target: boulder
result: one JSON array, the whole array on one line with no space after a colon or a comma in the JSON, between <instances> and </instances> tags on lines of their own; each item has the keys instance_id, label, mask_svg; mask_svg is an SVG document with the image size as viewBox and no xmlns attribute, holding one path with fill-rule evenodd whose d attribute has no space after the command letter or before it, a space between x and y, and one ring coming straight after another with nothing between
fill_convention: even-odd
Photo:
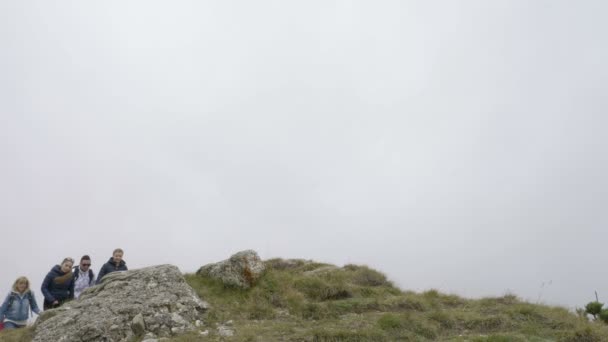
<instances>
[{"instance_id":1,"label":"boulder","mask_svg":"<svg viewBox=\"0 0 608 342\"><path fill-rule=\"evenodd\" d=\"M245 250L232 255L229 259L216 263L206 265L200 268L197 272L198 275L214 278L221 280L226 286L235 287L246 289L252 287L261 276L265 269L265 265L255 251L251 250Z\"/></svg>"},{"instance_id":2,"label":"boulder","mask_svg":"<svg viewBox=\"0 0 608 342\"><path fill-rule=\"evenodd\" d=\"M136 340L138 336L144 336L148 339L170 337L176 334L197 329L196 322L202 320L202 316L208 307L207 303L201 300L186 282L178 268L171 265L161 265L123 272L110 273L104 277L102 283L87 289L82 293L79 299L66 303L62 307L42 312L34 326L35 331L34 342L52 342L89 341L122 342Z\"/></svg>"}]
</instances>

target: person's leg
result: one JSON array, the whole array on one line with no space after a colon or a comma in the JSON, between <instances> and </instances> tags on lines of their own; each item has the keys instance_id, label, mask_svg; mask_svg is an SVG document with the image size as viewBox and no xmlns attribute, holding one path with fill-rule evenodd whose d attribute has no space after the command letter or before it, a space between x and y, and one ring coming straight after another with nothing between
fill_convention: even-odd
<instances>
[{"instance_id":1,"label":"person's leg","mask_svg":"<svg viewBox=\"0 0 608 342\"><path fill-rule=\"evenodd\" d=\"M4 322L4 329L6 330L19 328L21 326L19 326L12 322Z\"/></svg>"}]
</instances>

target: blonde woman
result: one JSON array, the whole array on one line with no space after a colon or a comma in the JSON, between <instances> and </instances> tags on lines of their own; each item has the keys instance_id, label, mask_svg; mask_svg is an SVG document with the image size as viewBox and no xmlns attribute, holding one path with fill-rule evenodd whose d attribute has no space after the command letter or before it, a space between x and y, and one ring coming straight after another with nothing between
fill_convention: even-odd
<instances>
[{"instance_id":1,"label":"blonde woman","mask_svg":"<svg viewBox=\"0 0 608 342\"><path fill-rule=\"evenodd\" d=\"M13 284L11 293L6 297L0 308L0 322L4 322L5 329L13 329L25 327L30 314L30 310L39 315L40 311L33 293L29 288L30 284L28 279L25 277L19 277Z\"/></svg>"},{"instance_id":2,"label":"blonde woman","mask_svg":"<svg viewBox=\"0 0 608 342\"><path fill-rule=\"evenodd\" d=\"M44 310L50 309L58 307L68 300L74 298L73 289L73 277L72 268L74 263L73 259L68 257L63 260L60 265L55 265L46 276L42 283L41 290L44 296L44 305L43 303Z\"/></svg>"}]
</instances>

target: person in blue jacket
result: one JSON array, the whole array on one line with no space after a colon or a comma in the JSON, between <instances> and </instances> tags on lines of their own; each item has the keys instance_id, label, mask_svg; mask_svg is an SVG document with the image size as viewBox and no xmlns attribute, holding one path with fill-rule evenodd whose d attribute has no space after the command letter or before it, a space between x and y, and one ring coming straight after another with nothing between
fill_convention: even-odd
<instances>
[{"instance_id":1,"label":"person in blue jacket","mask_svg":"<svg viewBox=\"0 0 608 342\"><path fill-rule=\"evenodd\" d=\"M35 299L35 296L29 287L29 280L25 277L18 277L12 287L12 291L7 296L0 307L0 322L4 322L5 329L13 329L25 327L31 311L39 315L40 310Z\"/></svg>"},{"instance_id":2,"label":"person in blue jacket","mask_svg":"<svg viewBox=\"0 0 608 342\"><path fill-rule=\"evenodd\" d=\"M49 272L44 279L41 288L41 290L44 296L44 302L43 304L44 310L55 308L61 306L66 301L74 298L73 287L73 276L72 269L74 261L73 259L68 257L64 259L60 265L55 265Z\"/></svg>"},{"instance_id":3,"label":"person in blue jacket","mask_svg":"<svg viewBox=\"0 0 608 342\"><path fill-rule=\"evenodd\" d=\"M124 251L118 248L113 251L113 254L109 261L103 265L98 274L97 284L101 283L102 278L107 274L118 271L127 271L128 269L126 263L123 259Z\"/></svg>"}]
</instances>

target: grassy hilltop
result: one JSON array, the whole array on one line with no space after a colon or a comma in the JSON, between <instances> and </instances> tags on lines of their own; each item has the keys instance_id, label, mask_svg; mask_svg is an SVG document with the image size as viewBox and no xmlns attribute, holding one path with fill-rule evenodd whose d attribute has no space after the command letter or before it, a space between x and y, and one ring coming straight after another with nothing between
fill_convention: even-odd
<instances>
[{"instance_id":1,"label":"grassy hilltop","mask_svg":"<svg viewBox=\"0 0 608 342\"><path fill-rule=\"evenodd\" d=\"M364 266L348 265L340 268L310 261L273 259L265 262L267 270L256 286L248 290L225 288L220 281L191 274L185 276L186 280L211 307L205 315L204 324L199 331L159 341L176 342L205 341L315 341L485 341L489 342L516 341L608 341L608 326L602 323L592 322L563 308L526 303L511 295L473 300L442 294L434 290L418 293L397 289L383 274ZM15 342L31 341L32 333L31 328L18 331L0 333L0 341ZM218 329L221 325L235 332L233 337L219 336Z\"/></svg>"},{"instance_id":2,"label":"grassy hilltop","mask_svg":"<svg viewBox=\"0 0 608 342\"><path fill-rule=\"evenodd\" d=\"M511 294L503 297L473 300L442 294L434 290L418 293L397 289L383 274L364 266L347 265L342 268L310 261L273 259L266 261L267 271L256 286L249 290L226 289L219 281L194 275L186 275L187 282L211 305L203 330L209 329L208 340L217 341L224 339L217 335L215 327L231 320L236 334L223 340L238 341L495 341L608 341L608 327L601 323L589 322L563 308L532 304L521 301ZM198 332L171 339L176 342L199 341Z\"/></svg>"}]
</instances>

